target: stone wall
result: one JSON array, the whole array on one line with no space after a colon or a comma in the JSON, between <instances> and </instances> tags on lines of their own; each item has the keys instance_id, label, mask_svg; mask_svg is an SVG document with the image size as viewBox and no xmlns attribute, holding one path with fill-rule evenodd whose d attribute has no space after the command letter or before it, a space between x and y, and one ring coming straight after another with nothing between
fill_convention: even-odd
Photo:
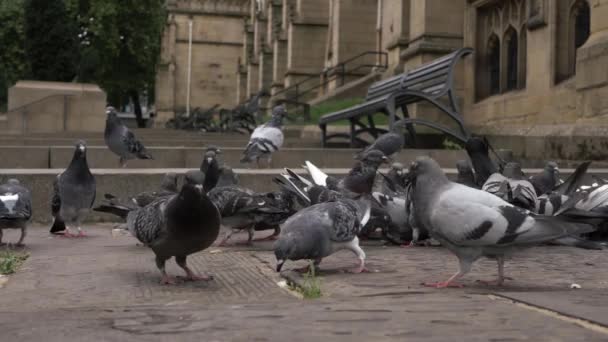
<instances>
[{"instance_id":1,"label":"stone wall","mask_svg":"<svg viewBox=\"0 0 608 342\"><path fill-rule=\"evenodd\" d=\"M162 40L161 60L156 82L156 109L158 114L157 125L161 125L167 120L174 117L176 112L184 112L186 108L187 94L189 22L192 21L193 32L192 37L191 107L209 108L217 104L229 108L235 106L237 95L242 96L239 91L243 86L237 87L238 66L244 42L243 35L243 21L247 14L249 4L249 0L169 0L168 4L168 17Z\"/></svg>"},{"instance_id":2,"label":"stone wall","mask_svg":"<svg viewBox=\"0 0 608 342\"><path fill-rule=\"evenodd\" d=\"M5 133L13 134L34 133L48 133L74 131L85 132L103 132L105 125L106 94L96 84L87 84L37 81L19 81L8 90L8 96L7 129Z\"/></svg>"}]
</instances>

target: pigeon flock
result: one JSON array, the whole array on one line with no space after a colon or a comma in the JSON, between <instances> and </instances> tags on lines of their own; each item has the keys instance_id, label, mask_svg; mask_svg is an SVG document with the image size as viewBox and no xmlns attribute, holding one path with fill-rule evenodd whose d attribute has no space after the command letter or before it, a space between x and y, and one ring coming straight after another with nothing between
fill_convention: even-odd
<instances>
[{"instance_id":1,"label":"pigeon flock","mask_svg":"<svg viewBox=\"0 0 608 342\"><path fill-rule=\"evenodd\" d=\"M444 246L458 258L459 270L445 281L424 284L439 288L459 286L458 280L468 272L475 261L483 257L497 260L498 278L488 284L503 285L505 259L525 248L543 244L555 244L590 249L602 249L603 245L589 237L604 231L608 218L608 181L587 174L590 161L579 165L573 174L562 181L557 163L549 161L539 175L525 175L519 162L501 160L485 138L472 137L463 145L470 159L456 163L457 176L452 182L432 157L418 157L408 168L394 159L404 145L405 124L397 122L391 130L377 139L373 144L355 154L352 167L342 179L325 173L310 161L302 160L306 176L288 168L273 180L276 190L269 192L256 192L241 185L234 169L219 160L222 152L219 146L208 146L203 153L200 168L186 172L180 188L177 174L167 173L156 190L135 194L124 200L106 193L95 208L96 182L87 162L87 145L83 140L76 143L72 160L64 171L54 180L51 204L52 224L50 233L66 237L84 237L82 224L91 210L113 214L123 219L125 229L142 244L153 251L163 284L175 284L176 280L165 272L165 262L173 257L186 274L185 280L212 280L211 274L198 275L187 265L187 257L212 246L220 235L220 227L227 231L218 241L218 246L228 246L232 234L243 231L249 234L245 244L253 245L255 232L267 230L274 232L263 240L272 240L277 272L282 271L287 261L308 260L310 265L296 270L306 272L311 266L318 269L323 259L341 250L351 251L356 257L356 266L348 271L355 273L366 272L366 254L359 242L368 239L382 239L388 243L405 247L434 244ZM23 245L28 223L32 215L32 197L29 190L15 178L0 186L0 244L3 229L22 229L18 245ZM288 115L284 106L276 106L269 121L253 130L240 162L259 164L259 159L267 159L269 165L273 155L284 143L283 119ZM145 147L119 119L114 108L108 107L104 137L108 149L118 156L121 168L133 158L152 159ZM389 168L385 175L379 171L384 163ZM494 152L498 163L492 159L489 152ZM594 184L588 184L589 177L594 177Z\"/></svg>"}]
</instances>

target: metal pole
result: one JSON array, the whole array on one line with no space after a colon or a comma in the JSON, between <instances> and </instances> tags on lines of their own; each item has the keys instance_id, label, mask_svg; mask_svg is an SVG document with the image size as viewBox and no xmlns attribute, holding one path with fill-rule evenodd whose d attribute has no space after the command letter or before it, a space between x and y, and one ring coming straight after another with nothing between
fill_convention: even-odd
<instances>
[{"instance_id":1,"label":"metal pole","mask_svg":"<svg viewBox=\"0 0 608 342\"><path fill-rule=\"evenodd\" d=\"M192 56L192 35L193 23L192 19L190 19L188 24L189 28L189 32L188 53L188 60L187 83L187 88L186 111L186 116L190 118L190 110L191 88L191 78Z\"/></svg>"}]
</instances>

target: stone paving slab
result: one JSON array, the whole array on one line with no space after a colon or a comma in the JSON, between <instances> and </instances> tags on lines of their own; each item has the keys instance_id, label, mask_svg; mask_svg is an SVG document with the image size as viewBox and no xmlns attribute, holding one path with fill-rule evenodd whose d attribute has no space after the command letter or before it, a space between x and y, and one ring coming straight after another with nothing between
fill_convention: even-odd
<instances>
[{"instance_id":1,"label":"stone paving slab","mask_svg":"<svg viewBox=\"0 0 608 342\"><path fill-rule=\"evenodd\" d=\"M90 238L76 239L50 238L42 227L33 229L27 241L31 256L0 292L0 335L20 341L109 341L139 340L156 341L444 341L448 338L466 341L607 341L608 331L603 320L597 319L606 303L608 280L603 269L608 257L606 251L587 251L562 247L542 247L528 250L507 263L505 272L516 279L499 289L484 287L473 282L479 277L490 278L496 274L495 263L488 261L480 262L465 280L466 288L438 290L422 287L420 282L446 279L456 268L456 259L443 248L413 248L383 247L376 241L364 241L370 274L351 274L339 272L341 268L355 266L355 257L347 252L341 252L324 260L320 277L324 297L316 300L300 300L278 286L279 274L273 271L275 263L270 242L257 243L252 247L212 248L189 258L194 269L213 273L217 278L209 283L183 283L173 287L158 285L159 275L153 261L153 254L146 248L135 245L135 240L130 236L110 237L111 225L97 225L89 229ZM554 304L550 309L597 323L591 327L581 323L521 306L501 297L547 307ZM170 260L167 269L173 275L182 271ZM572 282L580 283L582 290L567 290ZM304 263L289 263L285 265L288 270ZM13 240L17 232L9 231L4 235ZM246 234L240 234L234 241L242 240Z\"/></svg>"},{"instance_id":2,"label":"stone paving slab","mask_svg":"<svg viewBox=\"0 0 608 342\"><path fill-rule=\"evenodd\" d=\"M292 297L276 285L279 277L266 267L262 267L249 251L225 253L220 249L210 249L188 257L189 265L197 272L207 272L214 275L214 281L182 283L176 286L159 286L160 274L155 265L153 253L147 248L136 245L136 240L129 236L111 237L111 225L101 225L87 230L88 238L68 239L61 237L49 237L46 229L32 229L26 241L30 256L18 274L11 276L0 297L0 306L33 309L43 309L55 307L73 307L99 305L103 306L110 305L162 303L178 300L184 300L207 304L215 303L245 302L253 300L280 298L287 299ZM171 259L167 264L167 273L174 275L183 275L183 271Z\"/></svg>"}]
</instances>

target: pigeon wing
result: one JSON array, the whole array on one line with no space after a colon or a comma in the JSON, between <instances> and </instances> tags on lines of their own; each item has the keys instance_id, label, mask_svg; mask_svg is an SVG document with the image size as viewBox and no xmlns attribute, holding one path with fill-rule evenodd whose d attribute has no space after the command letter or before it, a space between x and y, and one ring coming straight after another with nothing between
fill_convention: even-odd
<instances>
[{"instance_id":1,"label":"pigeon wing","mask_svg":"<svg viewBox=\"0 0 608 342\"><path fill-rule=\"evenodd\" d=\"M146 245L155 244L153 243L167 234L166 221L164 216L165 208L170 200L176 197L175 194L173 197L160 199L140 209L130 212L127 218L127 225L129 230L138 240Z\"/></svg>"},{"instance_id":2,"label":"pigeon wing","mask_svg":"<svg viewBox=\"0 0 608 342\"><path fill-rule=\"evenodd\" d=\"M330 239L335 242L345 242L353 240L359 233L363 225L359 220L358 216L357 207L350 201L338 201L336 202L330 202L325 204L328 206L328 215L332 223L330 231Z\"/></svg>"}]
</instances>

